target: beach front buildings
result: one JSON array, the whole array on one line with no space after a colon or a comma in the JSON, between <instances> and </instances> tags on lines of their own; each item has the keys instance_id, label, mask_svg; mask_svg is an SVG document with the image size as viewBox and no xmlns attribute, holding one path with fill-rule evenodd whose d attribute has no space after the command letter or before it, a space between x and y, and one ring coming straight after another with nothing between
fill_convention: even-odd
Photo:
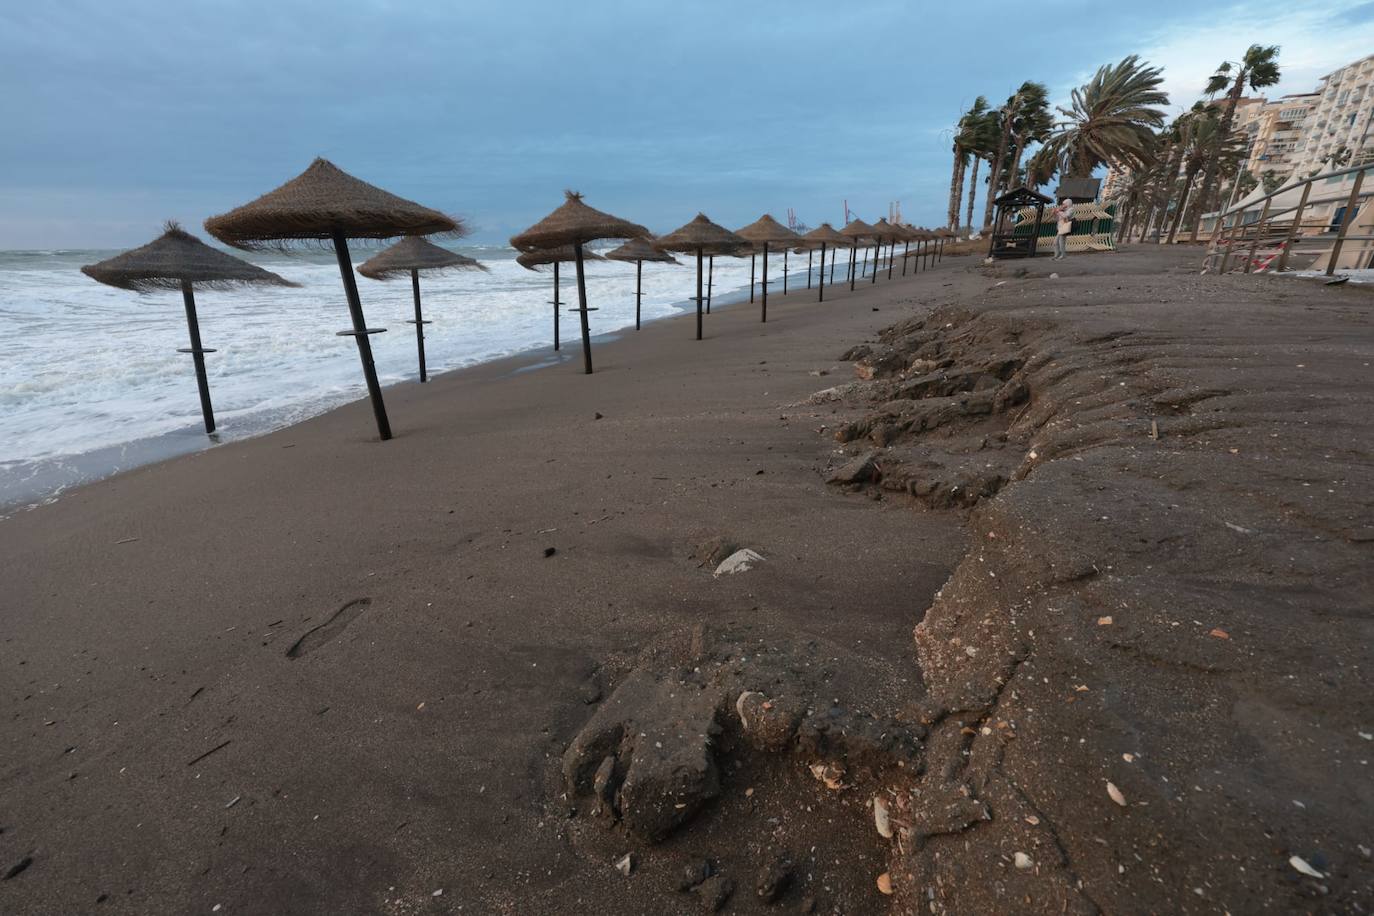
<instances>
[{"instance_id":1,"label":"beach front buildings","mask_svg":"<svg viewBox=\"0 0 1374 916\"><path fill-rule=\"evenodd\" d=\"M1374 53L1323 76L1291 153L1292 174L1308 175L1346 166L1374 161L1374 134L1371 130L1371 122L1374 118Z\"/></svg>"}]
</instances>

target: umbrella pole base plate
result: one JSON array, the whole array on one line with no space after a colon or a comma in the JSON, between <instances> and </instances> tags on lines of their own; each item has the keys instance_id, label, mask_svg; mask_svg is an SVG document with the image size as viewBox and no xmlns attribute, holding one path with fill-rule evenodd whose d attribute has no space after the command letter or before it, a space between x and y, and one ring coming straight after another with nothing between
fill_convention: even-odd
<instances>
[{"instance_id":1,"label":"umbrella pole base plate","mask_svg":"<svg viewBox=\"0 0 1374 916\"><path fill-rule=\"evenodd\" d=\"M217 352L217 350L212 348L192 348L178 348L176 352L191 354L207 354Z\"/></svg>"},{"instance_id":2,"label":"umbrella pole base plate","mask_svg":"<svg viewBox=\"0 0 1374 916\"><path fill-rule=\"evenodd\" d=\"M361 330L349 330L336 332L336 336L345 337L354 337L367 336L386 332L387 328L368 328Z\"/></svg>"}]
</instances>

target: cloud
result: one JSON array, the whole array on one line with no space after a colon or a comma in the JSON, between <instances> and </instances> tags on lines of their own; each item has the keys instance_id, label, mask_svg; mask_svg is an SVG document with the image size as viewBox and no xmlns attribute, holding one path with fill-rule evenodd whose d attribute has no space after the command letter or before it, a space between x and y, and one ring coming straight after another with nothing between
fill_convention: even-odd
<instances>
[{"instance_id":1,"label":"cloud","mask_svg":"<svg viewBox=\"0 0 1374 916\"><path fill-rule=\"evenodd\" d=\"M1222 8L1209 7L1195 18L1174 22L1146 37L1140 48L1141 57L1165 68L1165 88L1176 111L1183 111L1201 96L1208 78L1223 60L1237 60L1251 44L1280 46L1281 84L1261 91L1271 99L1289 93L1314 91L1321 76L1369 54L1374 48L1374 2L1341 12L1330 3L1313 0L1292 0L1283 6L1256 2L1238 2ZM1333 14L1349 19L1349 24L1333 29ZM1365 10L1362 16L1351 18L1349 14Z\"/></svg>"}]
</instances>

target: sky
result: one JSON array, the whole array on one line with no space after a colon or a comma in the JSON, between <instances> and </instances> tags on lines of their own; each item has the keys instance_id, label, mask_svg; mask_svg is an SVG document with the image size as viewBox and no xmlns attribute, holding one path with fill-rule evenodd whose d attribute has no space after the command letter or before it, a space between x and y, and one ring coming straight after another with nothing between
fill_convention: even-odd
<instances>
[{"instance_id":1,"label":"sky","mask_svg":"<svg viewBox=\"0 0 1374 916\"><path fill-rule=\"evenodd\" d=\"M117 248L144 243L171 217L195 230L206 217L246 202L292 178L320 155L366 181L468 220L474 243L500 244L560 204L564 188L580 190L589 204L664 232L702 212L733 229L769 212L784 222L789 207L809 225L844 220L844 204L871 221L898 200L908 222L943 223L950 178L950 127L979 93L997 103L1028 78L1044 82L1061 102L1099 66L1134 52L1164 69L1173 112L1189 107L1218 63L1239 57L1250 43L1279 44L1284 80L1269 96L1313 89L1321 75L1374 51L1374 2L1248 2L1042 0L1038 3L816 2L809 0L660 3L653 0L478 2L238 0L67 0L0 5L0 249Z\"/></svg>"}]
</instances>

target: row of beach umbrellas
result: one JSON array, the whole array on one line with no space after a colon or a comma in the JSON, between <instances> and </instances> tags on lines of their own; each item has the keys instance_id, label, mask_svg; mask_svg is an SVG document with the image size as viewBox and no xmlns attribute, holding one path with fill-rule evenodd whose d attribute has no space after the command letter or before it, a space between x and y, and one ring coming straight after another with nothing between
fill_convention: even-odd
<instances>
[{"instance_id":1,"label":"row of beach umbrellas","mask_svg":"<svg viewBox=\"0 0 1374 916\"><path fill-rule=\"evenodd\" d=\"M818 301L824 301L826 255L831 252L830 279L833 284L836 253L847 248L850 290L867 271L868 247L874 252L870 283L875 283L884 256L890 279L901 242L903 275L913 254L928 266L942 255L944 243L954 233L855 220L837 231L828 223L801 235L766 215L733 233L701 214L667 235L655 237L646 228L592 208L576 192L567 192L564 202L547 217L510 239L520 265L532 270L553 267L553 349L560 349L560 264L574 264L577 287L576 303L585 373L593 372L589 315L584 266L588 260L611 260L636 264L635 327L640 328L643 263L678 263L674 254L696 257L696 339L702 339L703 307L709 313L715 256L751 257L750 302L755 300L755 263L761 259L761 321L767 321L769 253L783 255L783 292L787 294L789 252L808 253L807 284L810 289L814 252L820 251ZM463 221L388 192L344 172L326 159L316 159L302 174L253 201L205 221L205 229L217 240L243 250L286 249L330 242L336 257L352 326L337 334L354 338L380 439L388 440L392 434L368 338L386 329L367 326L354 274L349 240L402 239L358 266L357 273L380 282L409 276L412 288L420 382L427 381L420 274L454 270L487 270L480 262L432 243L428 237L462 237L468 231ZM171 222L161 236L148 244L81 269L100 283L134 291L181 290L191 343L180 351L192 355L207 435L216 431L204 358L215 351L201 344L194 289L231 289L244 286L297 286L287 279L207 245ZM588 243L623 239L625 244L603 255L585 249ZM857 262L859 248L864 247L864 266Z\"/></svg>"}]
</instances>

